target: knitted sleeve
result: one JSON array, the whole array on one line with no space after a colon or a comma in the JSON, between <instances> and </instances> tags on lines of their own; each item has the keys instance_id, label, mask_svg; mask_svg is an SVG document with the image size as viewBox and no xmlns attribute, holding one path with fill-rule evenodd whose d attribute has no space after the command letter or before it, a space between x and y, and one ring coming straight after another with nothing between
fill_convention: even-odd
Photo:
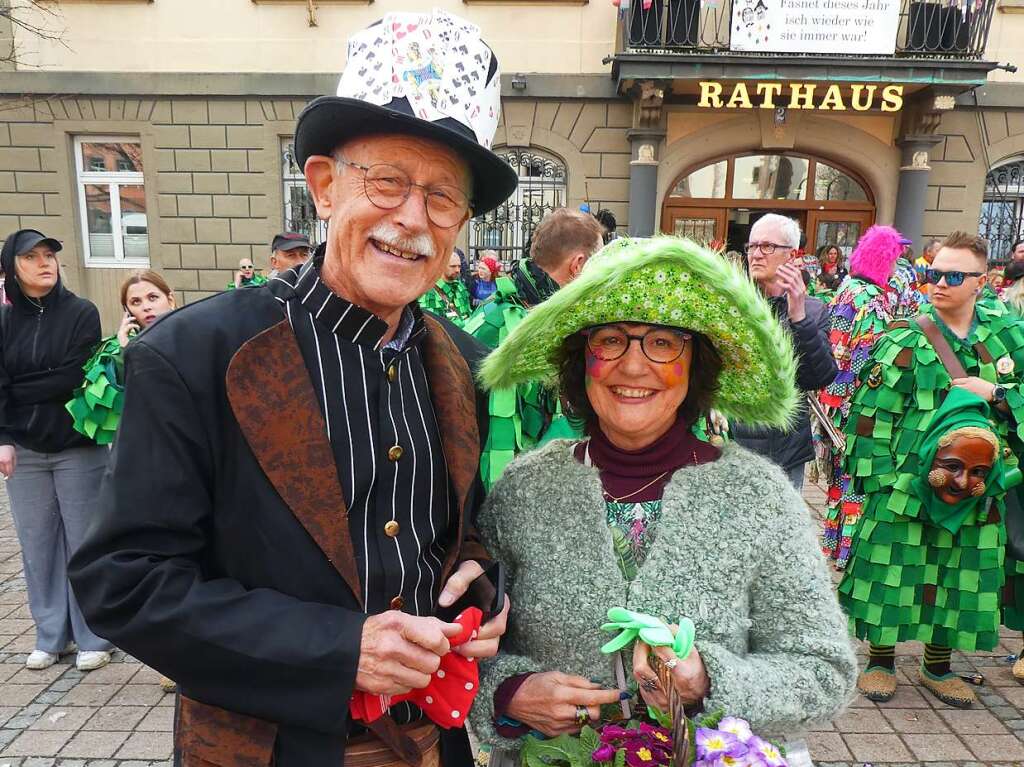
<instances>
[{"instance_id":1,"label":"knitted sleeve","mask_svg":"<svg viewBox=\"0 0 1024 767\"><path fill-rule=\"evenodd\" d=\"M812 723L831 720L853 696L857 666L844 615L839 607L824 560L818 548L814 526L799 495L787 484L780 483L776 494L780 508L772 523L773 541L765 541L763 565L750 590L749 650L745 655L736 654L717 642L695 642L711 682L711 691L703 706L707 712L722 709L731 715L746 718L755 730L777 736Z\"/></svg>"},{"instance_id":2,"label":"knitted sleeve","mask_svg":"<svg viewBox=\"0 0 1024 767\"><path fill-rule=\"evenodd\" d=\"M506 568L506 593L512 605L505 634L498 655L480 662L479 692L470 713L469 722L476 736L482 741L504 749L519 750L519 742L501 737L494 726L494 693L504 680L519 674L546 670L540 662L527 655L520 641L515 606L522 597L516 588L519 557L514 537L508 533L520 523L519 511L527 501L518 485L513 471L505 474L494 486L482 507L478 520L479 529L485 545L494 558L503 562Z\"/></svg>"}]
</instances>

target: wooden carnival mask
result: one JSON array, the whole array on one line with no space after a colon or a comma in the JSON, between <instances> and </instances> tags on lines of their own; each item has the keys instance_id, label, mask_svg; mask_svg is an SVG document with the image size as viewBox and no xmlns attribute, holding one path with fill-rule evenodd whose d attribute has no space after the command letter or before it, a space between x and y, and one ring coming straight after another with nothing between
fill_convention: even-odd
<instances>
[{"instance_id":1,"label":"wooden carnival mask","mask_svg":"<svg viewBox=\"0 0 1024 767\"><path fill-rule=\"evenodd\" d=\"M982 428L970 426L954 430L941 437L928 476L928 482L940 501L951 505L972 497L980 497L986 493L986 481L997 459L998 453L998 440L994 434Z\"/></svg>"}]
</instances>

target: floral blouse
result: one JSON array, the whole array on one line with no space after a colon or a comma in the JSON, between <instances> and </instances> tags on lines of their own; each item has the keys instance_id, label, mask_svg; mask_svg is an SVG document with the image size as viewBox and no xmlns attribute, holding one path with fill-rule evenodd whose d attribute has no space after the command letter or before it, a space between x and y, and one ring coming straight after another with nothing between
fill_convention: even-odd
<instances>
[{"instance_id":1,"label":"floral blouse","mask_svg":"<svg viewBox=\"0 0 1024 767\"><path fill-rule=\"evenodd\" d=\"M635 578L654 540L654 529L660 519L662 511L662 500L641 502L622 502L606 501L607 515L607 522L611 530L613 543L618 563L625 579L629 582Z\"/></svg>"}]
</instances>

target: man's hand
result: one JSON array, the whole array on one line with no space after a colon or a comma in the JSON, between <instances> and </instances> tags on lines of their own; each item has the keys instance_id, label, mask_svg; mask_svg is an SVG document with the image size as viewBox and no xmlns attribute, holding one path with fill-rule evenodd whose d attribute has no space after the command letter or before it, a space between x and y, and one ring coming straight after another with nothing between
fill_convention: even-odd
<instances>
[{"instance_id":1,"label":"man's hand","mask_svg":"<svg viewBox=\"0 0 1024 767\"><path fill-rule=\"evenodd\" d=\"M240 271L234 271L234 284L236 288L239 288L241 285L242 276Z\"/></svg>"},{"instance_id":2,"label":"man's hand","mask_svg":"<svg viewBox=\"0 0 1024 767\"><path fill-rule=\"evenodd\" d=\"M991 402L996 385L975 376L961 378L953 379L951 385L955 387L964 389L975 394L987 402Z\"/></svg>"},{"instance_id":3,"label":"man's hand","mask_svg":"<svg viewBox=\"0 0 1024 767\"><path fill-rule=\"evenodd\" d=\"M16 454L14 445L2 445L0 448L0 473L5 479L9 479L14 473L16 466Z\"/></svg>"},{"instance_id":4,"label":"man's hand","mask_svg":"<svg viewBox=\"0 0 1024 767\"><path fill-rule=\"evenodd\" d=\"M481 626L476 639L458 647L454 650L465 657L492 657L497 654L500 637L505 633L510 605L510 601L506 595L503 611ZM447 607L455 603L465 592L476 578L483 574L483 568L478 562L470 560L462 563L456 572L451 575L440 594L438 602L441 607Z\"/></svg>"},{"instance_id":5,"label":"man's hand","mask_svg":"<svg viewBox=\"0 0 1024 767\"><path fill-rule=\"evenodd\" d=\"M416 617L397 611L389 611L368 617L363 626L359 661L355 684L357 690L380 695L396 695L426 687L440 663L440 658L450 650L448 638L456 636L463 629L457 624L446 623L432 617Z\"/></svg>"},{"instance_id":6,"label":"man's hand","mask_svg":"<svg viewBox=\"0 0 1024 767\"><path fill-rule=\"evenodd\" d=\"M598 720L600 716L600 705L618 703L621 699L619 689L608 690L583 678L558 672L543 672L533 674L523 682L509 703L507 711L509 716L550 737L568 733L578 733L583 725L577 721L577 707L585 707L591 720Z\"/></svg>"},{"instance_id":7,"label":"man's hand","mask_svg":"<svg viewBox=\"0 0 1024 767\"><path fill-rule=\"evenodd\" d=\"M787 262L779 266L776 274L775 281L778 287L787 298L788 314L790 321L794 323L800 322L806 317L805 308L805 303L807 296L807 291L802 278L800 270L796 265Z\"/></svg>"}]
</instances>

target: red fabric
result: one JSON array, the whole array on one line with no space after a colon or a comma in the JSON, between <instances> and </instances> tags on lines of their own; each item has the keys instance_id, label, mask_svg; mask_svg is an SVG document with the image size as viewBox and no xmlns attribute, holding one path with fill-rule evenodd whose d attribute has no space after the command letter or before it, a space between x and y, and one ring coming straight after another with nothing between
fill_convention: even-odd
<instances>
[{"instance_id":1,"label":"red fabric","mask_svg":"<svg viewBox=\"0 0 1024 767\"><path fill-rule=\"evenodd\" d=\"M375 695L358 691L354 693L350 702L350 715L353 719L369 723L379 718L394 704L405 701L413 702L435 723L444 728L462 727L478 690L479 673L476 662L457 653L450 652L441 658L439 669L431 678L430 683L424 688L396 696ZM455 619L463 628L462 632L449 640L452 648L459 646L476 637L482 620L482 610L470 606Z\"/></svg>"},{"instance_id":2,"label":"red fabric","mask_svg":"<svg viewBox=\"0 0 1024 767\"><path fill-rule=\"evenodd\" d=\"M486 265L491 274L492 280L496 279L500 272L500 266L497 261L497 260L487 255L479 260Z\"/></svg>"}]
</instances>

